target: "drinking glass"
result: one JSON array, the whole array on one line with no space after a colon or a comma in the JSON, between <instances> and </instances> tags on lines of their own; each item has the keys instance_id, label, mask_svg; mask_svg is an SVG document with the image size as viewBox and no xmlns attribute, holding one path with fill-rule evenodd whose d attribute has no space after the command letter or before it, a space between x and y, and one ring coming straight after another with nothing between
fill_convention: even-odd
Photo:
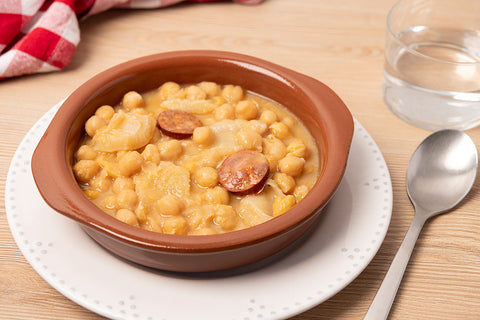
<instances>
[{"instance_id":1,"label":"drinking glass","mask_svg":"<svg viewBox=\"0 0 480 320\"><path fill-rule=\"evenodd\" d=\"M465 130L480 124L480 0L399 0L388 13L383 84L383 98L390 110L401 118L410 123L426 129L435 130L448 128Z\"/></svg>"}]
</instances>

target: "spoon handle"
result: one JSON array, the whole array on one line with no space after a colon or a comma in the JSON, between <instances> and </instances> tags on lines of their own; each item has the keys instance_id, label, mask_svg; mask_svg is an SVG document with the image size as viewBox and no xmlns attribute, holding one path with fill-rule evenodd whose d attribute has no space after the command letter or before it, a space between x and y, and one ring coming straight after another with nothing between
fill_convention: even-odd
<instances>
[{"instance_id":1,"label":"spoon handle","mask_svg":"<svg viewBox=\"0 0 480 320\"><path fill-rule=\"evenodd\" d=\"M397 253L394 258L390 267L364 319L365 320L382 320L387 319L389 312L394 300L415 245L421 230L426 220L425 215L416 213L413 220Z\"/></svg>"}]
</instances>

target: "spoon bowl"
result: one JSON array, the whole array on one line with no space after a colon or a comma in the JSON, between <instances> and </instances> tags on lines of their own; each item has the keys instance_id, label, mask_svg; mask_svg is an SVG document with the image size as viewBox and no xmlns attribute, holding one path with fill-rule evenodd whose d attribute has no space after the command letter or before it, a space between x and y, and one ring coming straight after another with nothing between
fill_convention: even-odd
<instances>
[{"instance_id":1,"label":"spoon bowl","mask_svg":"<svg viewBox=\"0 0 480 320\"><path fill-rule=\"evenodd\" d=\"M423 141L415 151L410 161L407 171L407 192L412 203L416 209L421 208L432 215L439 214L449 210L454 207L467 195L474 183L477 169L477 152L474 143L465 133L455 130L442 130L432 134Z\"/></svg>"},{"instance_id":2,"label":"spoon bowl","mask_svg":"<svg viewBox=\"0 0 480 320\"><path fill-rule=\"evenodd\" d=\"M424 224L430 217L449 211L465 198L473 186L476 176L478 164L478 154L475 145L468 135L460 131L448 129L435 132L426 138L417 148L413 154L407 169L407 192L415 210L414 218L396 255L364 319L369 320L379 320L387 318L415 245L417 239Z\"/></svg>"}]
</instances>

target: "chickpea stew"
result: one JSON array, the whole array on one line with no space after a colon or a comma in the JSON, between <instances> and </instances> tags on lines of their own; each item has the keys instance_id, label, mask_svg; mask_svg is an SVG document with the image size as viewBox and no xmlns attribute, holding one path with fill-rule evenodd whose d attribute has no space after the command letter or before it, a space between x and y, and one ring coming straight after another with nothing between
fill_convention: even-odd
<instances>
[{"instance_id":1,"label":"chickpea stew","mask_svg":"<svg viewBox=\"0 0 480 320\"><path fill-rule=\"evenodd\" d=\"M151 231L179 235L202 235L224 233L257 225L282 214L302 200L317 181L322 157L308 131L298 119L282 105L233 85L221 85L211 82L182 86L173 82L167 82L157 89L143 94L132 91L125 94L121 103L116 106L102 105L85 123L85 136L75 155L74 174L85 195L99 208L122 222Z\"/></svg>"}]
</instances>

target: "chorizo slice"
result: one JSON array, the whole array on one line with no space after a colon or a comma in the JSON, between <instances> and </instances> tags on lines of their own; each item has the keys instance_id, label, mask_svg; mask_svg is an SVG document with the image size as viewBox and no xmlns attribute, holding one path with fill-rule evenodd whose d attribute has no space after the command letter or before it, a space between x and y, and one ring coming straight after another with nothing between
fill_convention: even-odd
<instances>
[{"instance_id":1,"label":"chorizo slice","mask_svg":"<svg viewBox=\"0 0 480 320\"><path fill-rule=\"evenodd\" d=\"M176 139L184 139L190 137L193 133L194 129L202 126L201 121L193 115L189 113L184 111L174 110L166 110L159 114L157 120L157 124L164 134Z\"/></svg>"},{"instance_id":2,"label":"chorizo slice","mask_svg":"<svg viewBox=\"0 0 480 320\"><path fill-rule=\"evenodd\" d=\"M228 191L244 195L247 194L258 193L262 191L269 174L269 163L265 156L260 152L252 150L242 150L229 155L222 163L218 172L218 178L221 185Z\"/></svg>"}]
</instances>

